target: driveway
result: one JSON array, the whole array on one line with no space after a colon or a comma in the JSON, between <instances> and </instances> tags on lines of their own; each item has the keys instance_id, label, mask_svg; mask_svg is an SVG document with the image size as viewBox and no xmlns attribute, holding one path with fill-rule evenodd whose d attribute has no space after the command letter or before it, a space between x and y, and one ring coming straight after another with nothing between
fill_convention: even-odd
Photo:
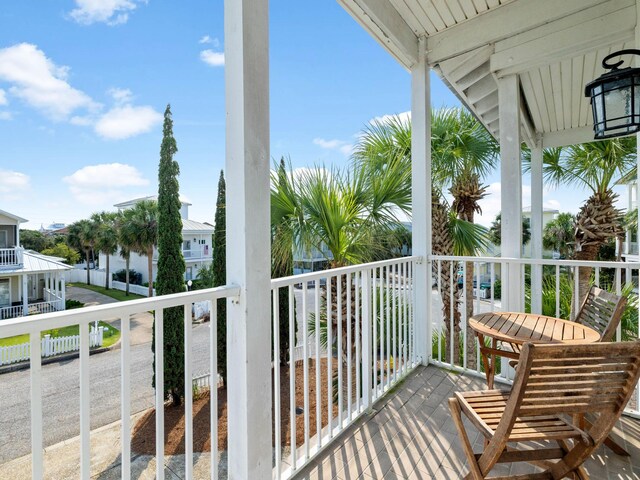
<instances>
[{"instance_id":1,"label":"driveway","mask_svg":"<svg viewBox=\"0 0 640 480\"><path fill-rule=\"evenodd\" d=\"M150 342L152 338L153 317L148 311L143 313L132 315L130 321L131 332L130 337L132 346ZM100 293L77 286L66 286L66 298L76 300L81 302L88 306L114 303L118 302L118 300ZM120 318L106 318L102 320L120 330Z\"/></svg>"}]
</instances>

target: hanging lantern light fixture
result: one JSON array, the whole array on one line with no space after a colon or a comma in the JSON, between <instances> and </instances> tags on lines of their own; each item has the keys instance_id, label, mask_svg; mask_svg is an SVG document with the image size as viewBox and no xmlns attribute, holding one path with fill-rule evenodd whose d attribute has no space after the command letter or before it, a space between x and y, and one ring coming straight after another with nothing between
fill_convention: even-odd
<instances>
[{"instance_id":1,"label":"hanging lantern light fixture","mask_svg":"<svg viewBox=\"0 0 640 480\"><path fill-rule=\"evenodd\" d=\"M624 60L620 60L614 63L608 63L613 58L625 55L640 55L640 50L627 49L611 53L602 60L602 67L608 71L585 86L585 96L590 98L593 116L595 139L604 139L628 135L640 131L640 68L618 68L623 65Z\"/></svg>"}]
</instances>

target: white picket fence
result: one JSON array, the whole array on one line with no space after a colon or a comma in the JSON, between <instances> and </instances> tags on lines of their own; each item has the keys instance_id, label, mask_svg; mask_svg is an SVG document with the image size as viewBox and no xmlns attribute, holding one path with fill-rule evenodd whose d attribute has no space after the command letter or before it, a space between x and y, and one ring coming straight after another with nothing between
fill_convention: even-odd
<instances>
[{"instance_id":1,"label":"white picket fence","mask_svg":"<svg viewBox=\"0 0 640 480\"><path fill-rule=\"evenodd\" d=\"M139 295L147 297L148 295L148 287L139 285L131 284L130 282L129 288L129 292ZM126 291L126 283L117 281L112 279L111 286L113 288L122 291ZM154 297L156 293L154 288Z\"/></svg>"},{"instance_id":2,"label":"white picket fence","mask_svg":"<svg viewBox=\"0 0 640 480\"><path fill-rule=\"evenodd\" d=\"M80 336L51 337L48 333L41 339L41 347L42 357L48 357L79 350L80 348ZM30 360L30 342L0 348L0 366ZM103 345L104 333L104 327L98 327L98 330L92 327L89 335L90 343L90 347L98 347Z\"/></svg>"}]
</instances>

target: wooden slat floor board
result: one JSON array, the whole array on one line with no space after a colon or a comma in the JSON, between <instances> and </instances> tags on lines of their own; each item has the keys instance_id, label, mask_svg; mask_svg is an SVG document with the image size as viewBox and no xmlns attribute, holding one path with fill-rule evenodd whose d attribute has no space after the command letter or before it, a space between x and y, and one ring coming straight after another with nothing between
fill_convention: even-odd
<instances>
[{"instance_id":1,"label":"wooden slat floor board","mask_svg":"<svg viewBox=\"0 0 640 480\"><path fill-rule=\"evenodd\" d=\"M374 406L374 410L370 415L366 415L349 428L310 464L293 477L297 480L342 480L403 479L407 480L460 479L468 472L461 444L448 408L447 400L455 391L476 390L486 388L483 380L430 366L417 368L402 384ZM614 431L614 435L632 456L628 457L617 456L604 446L584 465L593 479L640 480L640 420L623 417ZM492 475L511 475L534 472L535 468L525 464L503 465L493 469ZM476 452L481 452L483 437L473 434L471 439ZM471 424L465 419L466 426Z\"/></svg>"}]
</instances>

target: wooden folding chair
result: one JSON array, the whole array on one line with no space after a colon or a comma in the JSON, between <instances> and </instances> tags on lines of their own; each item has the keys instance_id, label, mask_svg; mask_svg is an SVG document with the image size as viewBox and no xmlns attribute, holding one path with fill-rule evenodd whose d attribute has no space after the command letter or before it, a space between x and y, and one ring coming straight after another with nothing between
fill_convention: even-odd
<instances>
[{"instance_id":1,"label":"wooden folding chair","mask_svg":"<svg viewBox=\"0 0 640 480\"><path fill-rule=\"evenodd\" d=\"M626 306L627 300L625 296L619 296L601 289L592 285L575 319L576 322L590 327L600 333L601 337L600 342L608 342L612 340L614 336Z\"/></svg>"},{"instance_id":2,"label":"wooden folding chair","mask_svg":"<svg viewBox=\"0 0 640 480\"><path fill-rule=\"evenodd\" d=\"M590 478L581 464L601 445L614 426L631 396L640 375L640 341L630 342L563 345L541 345L525 344L522 350L519 365L511 393L498 390L459 392L449 399L449 405L471 469L465 479L559 479L575 475L580 479ZM512 476L487 477L496 463L528 462L542 468L540 473ZM462 412L486 439L484 451L475 455L462 421ZM586 430L573 425L566 415L588 413L593 416L593 423ZM536 442L534 447L530 443L516 448L521 442Z\"/></svg>"}]
</instances>

